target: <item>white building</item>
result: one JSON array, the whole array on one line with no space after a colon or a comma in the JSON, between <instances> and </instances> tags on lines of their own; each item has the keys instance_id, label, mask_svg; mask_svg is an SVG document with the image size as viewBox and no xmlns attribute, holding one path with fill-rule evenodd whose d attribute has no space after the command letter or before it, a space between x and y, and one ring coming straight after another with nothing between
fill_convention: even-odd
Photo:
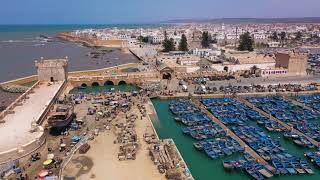
<instances>
[{"instance_id":1,"label":"white building","mask_svg":"<svg viewBox=\"0 0 320 180\"><path fill-rule=\"evenodd\" d=\"M197 49L192 49L192 54L197 56L204 57L219 56L221 55L221 50L217 49L201 49L195 48Z\"/></svg>"},{"instance_id":2,"label":"white building","mask_svg":"<svg viewBox=\"0 0 320 180\"><path fill-rule=\"evenodd\" d=\"M280 42L279 42L271 41L273 42L268 42L268 46L272 48L275 48L280 47L281 43L280 45Z\"/></svg>"},{"instance_id":3,"label":"white building","mask_svg":"<svg viewBox=\"0 0 320 180\"><path fill-rule=\"evenodd\" d=\"M262 77L273 76L277 76L284 75L288 74L288 69L276 69L278 68L273 69L269 68L271 69L261 69L261 75Z\"/></svg>"},{"instance_id":4,"label":"white building","mask_svg":"<svg viewBox=\"0 0 320 180\"><path fill-rule=\"evenodd\" d=\"M153 44L161 44L164 40L164 35L151 35L153 36L148 36L148 41Z\"/></svg>"},{"instance_id":5,"label":"white building","mask_svg":"<svg viewBox=\"0 0 320 180\"><path fill-rule=\"evenodd\" d=\"M199 59L193 58L190 56L180 56L182 57L178 57L176 61L177 64L184 66L195 66L199 61Z\"/></svg>"}]
</instances>

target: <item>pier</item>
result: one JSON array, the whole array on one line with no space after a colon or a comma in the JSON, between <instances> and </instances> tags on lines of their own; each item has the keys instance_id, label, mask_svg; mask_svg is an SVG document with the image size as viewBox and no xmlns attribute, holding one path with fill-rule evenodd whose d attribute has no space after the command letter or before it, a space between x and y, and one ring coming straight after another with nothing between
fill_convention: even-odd
<instances>
[{"instance_id":1,"label":"pier","mask_svg":"<svg viewBox=\"0 0 320 180\"><path fill-rule=\"evenodd\" d=\"M314 109L304 104L293 99L288 97L289 96L283 96L284 99L290 101L295 105L302 107L311 111L314 111L319 112Z\"/></svg>"},{"instance_id":2,"label":"pier","mask_svg":"<svg viewBox=\"0 0 320 180\"><path fill-rule=\"evenodd\" d=\"M176 145L173 139L160 139L155 128L151 119L150 116L153 118L156 118L156 120L159 120L157 113L149 97L147 103L148 105L146 109L147 113L147 118L152 128L153 133L156 135L156 138L158 142L164 141L166 142L171 141L174 146L175 150L179 156L179 160L180 158L182 162L185 166L185 170L186 169L190 170L189 169L179 150ZM195 180L190 171L190 173L188 177L185 178L188 180Z\"/></svg>"},{"instance_id":3,"label":"pier","mask_svg":"<svg viewBox=\"0 0 320 180\"><path fill-rule=\"evenodd\" d=\"M270 114L256 107L251 103L249 102L245 99L239 96L237 96L236 99L241 102L243 103L254 110L258 112L266 117L270 118L269 119L278 123L285 127L288 131L291 131L299 135L304 137L314 145L317 147L318 147L320 143L311 138L303 133L297 130L291 126L290 126L286 123L281 121Z\"/></svg>"},{"instance_id":4,"label":"pier","mask_svg":"<svg viewBox=\"0 0 320 180\"><path fill-rule=\"evenodd\" d=\"M219 125L227 134L229 136L233 139L237 141L245 150L248 154L257 160L257 162L258 162L265 166L269 171L274 172L275 170L275 168L271 166L260 156L252 149L242 140L235 134L225 125L217 118L209 112L206 108L198 99L194 98L192 98L191 101L205 113L206 113L210 119Z\"/></svg>"}]
</instances>

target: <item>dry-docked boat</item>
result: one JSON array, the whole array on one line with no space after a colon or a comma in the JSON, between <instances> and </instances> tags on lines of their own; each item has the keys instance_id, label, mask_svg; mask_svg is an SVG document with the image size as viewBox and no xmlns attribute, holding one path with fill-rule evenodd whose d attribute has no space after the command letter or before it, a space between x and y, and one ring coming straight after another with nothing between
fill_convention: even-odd
<instances>
[{"instance_id":1,"label":"dry-docked boat","mask_svg":"<svg viewBox=\"0 0 320 180\"><path fill-rule=\"evenodd\" d=\"M67 126L76 116L74 112L74 108L72 105L56 104L54 107L53 111L52 111L49 113L48 124L50 128L61 128Z\"/></svg>"}]
</instances>

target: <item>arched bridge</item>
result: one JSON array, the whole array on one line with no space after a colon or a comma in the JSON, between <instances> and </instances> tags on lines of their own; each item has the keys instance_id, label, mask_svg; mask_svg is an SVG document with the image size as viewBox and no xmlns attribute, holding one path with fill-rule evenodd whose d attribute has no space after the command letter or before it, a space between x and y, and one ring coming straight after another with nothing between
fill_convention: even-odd
<instances>
[{"instance_id":1,"label":"arched bridge","mask_svg":"<svg viewBox=\"0 0 320 180\"><path fill-rule=\"evenodd\" d=\"M110 74L111 75L91 76L85 76L69 77L69 83L75 87L84 86L98 86L111 85L132 84L141 84L146 81L149 80L159 79L159 74L154 72L140 72L138 73L126 73L114 75Z\"/></svg>"}]
</instances>

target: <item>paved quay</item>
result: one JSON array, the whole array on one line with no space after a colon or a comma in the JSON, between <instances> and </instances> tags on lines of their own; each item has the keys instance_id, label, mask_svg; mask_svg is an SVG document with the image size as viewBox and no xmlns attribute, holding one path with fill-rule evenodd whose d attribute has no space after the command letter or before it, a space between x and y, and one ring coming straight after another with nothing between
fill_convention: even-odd
<instances>
[{"instance_id":1,"label":"paved quay","mask_svg":"<svg viewBox=\"0 0 320 180\"><path fill-rule=\"evenodd\" d=\"M34 93L27 96L30 97L24 101L21 106L14 107L14 113L6 115L3 120L6 122L0 124L0 152L7 151L15 148L20 147L36 139L42 132L37 131L33 133L30 131L32 128L31 124L38 120L53 98L59 90L63 84L62 82L60 83L56 83L50 86L44 84L40 85L34 89Z\"/></svg>"},{"instance_id":2,"label":"paved quay","mask_svg":"<svg viewBox=\"0 0 320 180\"><path fill-rule=\"evenodd\" d=\"M274 167L271 166L260 156L252 149L242 140L235 134L225 125L217 118L209 112L206 108L198 99L194 98L192 98L192 102L203 111L203 112L207 114L209 118L219 125L227 134L229 136L233 139L237 141L241 146L245 148L245 152L249 154L254 158L260 163L266 167L266 168L272 172L276 171L275 170Z\"/></svg>"}]
</instances>

